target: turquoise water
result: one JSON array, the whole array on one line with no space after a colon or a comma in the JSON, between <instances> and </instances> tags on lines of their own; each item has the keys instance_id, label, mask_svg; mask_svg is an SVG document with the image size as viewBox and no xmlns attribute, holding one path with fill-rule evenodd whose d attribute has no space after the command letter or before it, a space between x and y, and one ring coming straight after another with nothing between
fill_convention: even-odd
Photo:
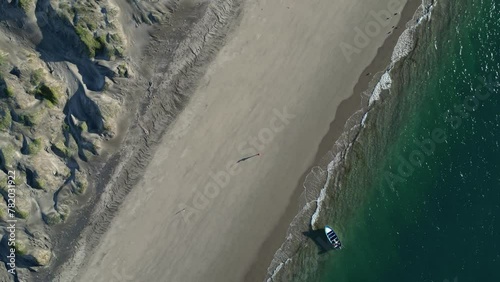
<instances>
[{"instance_id":1,"label":"turquoise water","mask_svg":"<svg viewBox=\"0 0 500 282\"><path fill-rule=\"evenodd\" d=\"M367 126L354 146L342 188L333 192L325 221L336 228L345 247L324 257L312 255L318 263L312 263L306 258L314 253L304 251L296 257L302 261L288 280L299 281L500 281L500 60L500 0L440 0L433 11L432 20L419 32L416 50L397 69L393 76L393 88L368 116Z\"/></svg>"},{"instance_id":2,"label":"turquoise water","mask_svg":"<svg viewBox=\"0 0 500 282\"><path fill-rule=\"evenodd\" d=\"M350 135L334 152L339 152L335 167L328 173L330 177L321 208L309 203L293 221L285 242L275 256L269 274L273 281L438 281L500 281L500 26L500 0L439 0L432 10L431 21L424 19L415 30L416 46L407 57L393 65L390 74L392 81L391 90L382 92L381 99L371 106L363 127L353 126ZM325 239L321 227L328 224L335 229L343 244L343 249L323 253ZM312 190L323 186L326 180L325 173L315 172L312 178L324 180L304 184ZM304 234L313 213L312 230ZM352 124L358 124L359 116L353 118ZM425 0L426 4L437 2Z\"/></svg>"}]
</instances>

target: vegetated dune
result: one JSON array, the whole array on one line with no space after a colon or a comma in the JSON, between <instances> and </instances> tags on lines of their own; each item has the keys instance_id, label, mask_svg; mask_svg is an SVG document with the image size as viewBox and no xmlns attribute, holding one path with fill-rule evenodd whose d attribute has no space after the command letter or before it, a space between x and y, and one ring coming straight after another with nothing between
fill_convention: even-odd
<instances>
[{"instance_id":1,"label":"vegetated dune","mask_svg":"<svg viewBox=\"0 0 500 282\"><path fill-rule=\"evenodd\" d=\"M98 237L103 233L117 208L139 177L141 169L147 164L156 145L165 131L185 105L197 80L205 70L204 66L216 53L239 10L239 1L167 0L154 2L134 0L71 1L67 0L17 0L0 3L0 191L3 197L0 201L1 238L0 257L6 264L8 232L6 228L8 191L7 178L9 171L16 172L16 276L7 275L7 265L0 264L0 280L31 279L42 281L50 269L61 265L63 255L57 250L70 248L81 230L88 251L94 246ZM80 226L80 222L88 222L90 227Z\"/></svg>"},{"instance_id":2,"label":"vegetated dune","mask_svg":"<svg viewBox=\"0 0 500 282\"><path fill-rule=\"evenodd\" d=\"M7 177L10 170L16 173L15 199L16 237L17 268L30 268L48 265L53 257L53 243L48 234L49 227L64 222L70 214L71 209L85 192L88 184L88 177L82 165L95 155L100 154L102 142L114 136L116 128L116 119L120 111L120 97L114 91L114 85L129 74L124 52L126 43L121 25L118 20L118 8L109 1L23 1L2 2L0 9L0 190L3 197L0 202L2 226L0 230L2 238L1 250L2 260L6 262L8 233L6 229L8 189Z\"/></svg>"}]
</instances>

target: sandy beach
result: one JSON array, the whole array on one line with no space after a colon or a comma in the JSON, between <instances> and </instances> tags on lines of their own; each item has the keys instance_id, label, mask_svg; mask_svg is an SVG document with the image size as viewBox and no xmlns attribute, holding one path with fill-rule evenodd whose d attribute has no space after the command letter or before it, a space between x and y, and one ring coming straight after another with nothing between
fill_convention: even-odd
<instances>
[{"instance_id":1,"label":"sandy beach","mask_svg":"<svg viewBox=\"0 0 500 282\"><path fill-rule=\"evenodd\" d=\"M199 83L195 95L167 132L138 184L128 195L94 253L90 254L72 281L208 281L262 281L266 274L263 265L268 265L285 234L287 222L283 222L283 216L296 201L296 189L302 177L314 163L319 147L339 112L349 115L360 105L349 105L351 110L337 107L354 93L356 84L383 44L400 20L400 13L407 1L369 1L319 0L303 2L302 1L245 1L240 24L235 28ZM261 155L237 164L237 160L257 153ZM266 245L266 256L261 255L264 242L272 242Z\"/></svg>"}]
</instances>

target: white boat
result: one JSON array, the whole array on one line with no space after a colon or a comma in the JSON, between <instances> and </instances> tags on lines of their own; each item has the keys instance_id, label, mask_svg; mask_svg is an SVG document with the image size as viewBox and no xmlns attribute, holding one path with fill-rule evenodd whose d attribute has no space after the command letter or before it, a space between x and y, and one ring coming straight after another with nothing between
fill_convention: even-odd
<instances>
[{"instance_id":1,"label":"white boat","mask_svg":"<svg viewBox=\"0 0 500 282\"><path fill-rule=\"evenodd\" d=\"M340 249L342 248L341 243L337 235L331 227L327 225L324 229L325 229L325 234L329 242L332 244L333 248L338 249L336 248Z\"/></svg>"}]
</instances>

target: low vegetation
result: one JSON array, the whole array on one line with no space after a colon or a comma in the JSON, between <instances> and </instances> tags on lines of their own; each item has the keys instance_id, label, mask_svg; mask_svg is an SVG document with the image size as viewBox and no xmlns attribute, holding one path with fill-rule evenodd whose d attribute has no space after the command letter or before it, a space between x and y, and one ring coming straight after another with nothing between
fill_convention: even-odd
<instances>
[{"instance_id":1,"label":"low vegetation","mask_svg":"<svg viewBox=\"0 0 500 282\"><path fill-rule=\"evenodd\" d=\"M8 131L10 128L12 122L12 118L9 110L5 108L1 107L0 108L0 131Z\"/></svg>"},{"instance_id":2,"label":"low vegetation","mask_svg":"<svg viewBox=\"0 0 500 282\"><path fill-rule=\"evenodd\" d=\"M39 111L35 112L31 112L24 114L20 114L19 117L19 122L23 123L26 126L31 126L36 125L40 122L41 116L41 112Z\"/></svg>"},{"instance_id":3,"label":"low vegetation","mask_svg":"<svg viewBox=\"0 0 500 282\"><path fill-rule=\"evenodd\" d=\"M40 68L38 69L33 71L30 76L30 82L33 86L37 86L41 83L43 79L44 73L42 68Z\"/></svg>"},{"instance_id":4,"label":"low vegetation","mask_svg":"<svg viewBox=\"0 0 500 282\"><path fill-rule=\"evenodd\" d=\"M61 157L66 158L70 157L72 154L71 150L61 141L59 141L52 145L52 149L55 153Z\"/></svg>"},{"instance_id":5,"label":"low vegetation","mask_svg":"<svg viewBox=\"0 0 500 282\"><path fill-rule=\"evenodd\" d=\"M52 105L56 105L58 104L60 95L58 90L55 89L50 87L44 83L42 83L36 88L35 93L35 95L39 95L40 96L45 100L49 101Z\"/></svg>"},{"instance_id":6,"label":"low vegetation","mask_svg":"<svg viewBox=\"0 0 500 282\"><path fill-rule=\"evenodd\" d=\"M91 57L95 57L97 51L101 50L103 48L101 42L98 41L89 30L81 25L77 25L76 27L75 25L75 30L78 35L87 48L88 54Z\"/></svg>"},{"instance_id":7,"label":"low vegetation","mask_svg":"<svg viewBox=\"0 0 500 282\"><path fill-rule=\"evenodd\" d=\"M47 187L46 182L38 177L34 181L34 188L45 190L47 189Z\"/></svg>"},{"instance_id":8,"label":"low vegetation","mask_svg":"<svg viewBox=\"0 0 500 282\"><path fill-rule=\"evenodd\" d=\"M18 3L20 7L24 10L28 10L30 7L35 5L35 1L33 0L19 0Z\"/></svg>"},{"instance_id":9,"label":"low vegetation","mask_svg":"<svg viewBox=\"0 0 500 282\"><path fill-rule=\"evenodd\" d=\"M128 79L129 75L128 70L126 65L125 64L121 64L117 66L117 71L119 76L122 77L127 77Z\"/></svg>"},{"instance_id":10,"label":"low vegetation","mask_svg":"<svg viewBox=\"0 0 500 282\"><path fill-rule=\"evenodd\" d=\"M116 19L118 12L104 1L92 0L88 1L74 1L69 3L60 1L57 10L58 14L72 24L76 33L86 48L87 55L92 58L98 56L103 56L110 58L117 56L123 56L123 42L121 38L117 33Z\"/></svg>"},{"instance_id":11,"label":"low vegetation","mask_svg":"<svg viewBox=\"0 0 500 282\"><path fill-rule=\"evenodd\" d=\"M60 214L56 212L51 212L47 214L43 214L43 219L47 225L55 225L61 223L62 223L63 219L62 219Z\"/></svg>"},{"instance_id":12,"label":"low vegetation","mask_svg":"<svg viewBox=\"0 0 500 282\"><path fill-rule=\"evenodd\" d=\"M41 149L42 147L42 140L41 138L37 138L28 143L27 150L28 154L33 155L37 154Z\"/></svg>"},{"instance_id":13,"label":"low vegetation","mask_svg":"<svg viewBox=\"0 0 500 282\"><path fill-rule=\"evenodd\" d=\"M16 170L15 182L17 186L15 215L20 221L22 228L36 226L42 231L40 224L52 225L64 222L70 214L70 207L76 203L76 196L85 193L89 184L86 172L73 169L87 159L84 154L97 154L103 133L99 130L93 134L88 134L89 128L94 132L93 123L77 121L74 125L67 107L86 107L82 105L66 104L73 95L70 79L65 79L64 72L72 72L49 62L32 45L23 43L24 38L15 34L28 25L4 30L10 44L0 47L0 191L5 195L7 187L7 170ZM124 48L121 25L118 19L118 9L112 1L102 0L74 1L61 0L46 1L56 13L48 12L46 16L51 17L48 24L57 23L65 27L57 30L63 42L68 42L68 48L77 47L79 54L69 54L73 57L91 64L87 59L92 58L116 60L118 56L123 56ZM26 232L24 239L20 231L16 248L16 253L26 259L26 265L33 267L47 264L51 257L50 244L37 243L33 235ZM34 0L12 0L9 9L25 17L36 20L35 6L41 3ZM110 130L114 127L113 120L118 112L118 102L108 97L97 97L92 105L100 110L107 107L113 110L116 103L116 111L107 110L108 118L106 125ZM0 201L0 219L7 217L6 201ZM123 64L118 71L124 77L134 73ZM44 207L34 206L39 199L43 199ZM81 111L92 113L93 109L82 108ZM109 65L115 66L122 62L117 62ZM60 189L65 189L63 193L59 193Z\"/></svg>"},{"instance_id":14,"label":"low vegetation","mask_svg":"<svg viewBox=\"0 0 500 282\"><path fill-rule=\"evenodd\" d=\"M28 211L24 211L17 208L16 207L15 212L17 217L23 219L27 219L29 217L29 213Z\"/></svg>"},{"instance_id":15,"label":"low vegetation","mask_svg":"<svg viewBox=\"0 0 500 282\"><path fill-rule=\"evenodd\" d=\"M85 176L82 172L76 170L74 184L73 189L76 194L84 194L88 186L88 182Z\"/></svg>"},{"instance_id":16,"label":"low vegetation","mask_svg":"<svg viewBox=\"0 0 500 282\"><path fill-rule=\"evenodd\" d=\"M25 255L27 252L27 250L26 246L22 240L19 240L16 242L15 249L16 254L21 255Z\"/></svg>"},{"instance_id":17,"label":"low vegetation","mask_svg":"<svg viewBox=\"0 0 500 282\"><path fill-rule=\"evenodd\" d=\"M15 149L12 145L8 144L9 145L3 146L0 149L0 164L1 168L6 168L14 166L15 156Z\"/></svg>"},{"instance_id":18,"label":"low vegetation","mask_svg":"<svg viewBox=\"0 0 500 282\"><path fill-rule=\"evenodd\" d=\"M14 92L12 88L8 86L6 86L3 90L4 94L8 97L14 97Z\"/></svg>"}]
</instances>

